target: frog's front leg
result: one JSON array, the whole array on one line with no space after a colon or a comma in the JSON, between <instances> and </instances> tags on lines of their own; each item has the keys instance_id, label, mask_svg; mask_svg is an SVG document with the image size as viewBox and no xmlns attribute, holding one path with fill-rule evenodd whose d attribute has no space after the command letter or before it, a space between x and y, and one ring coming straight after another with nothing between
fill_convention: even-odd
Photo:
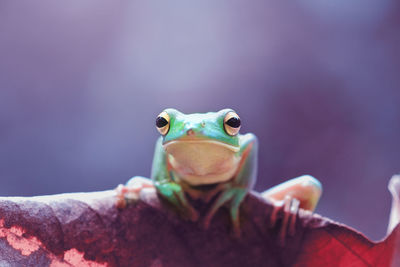
<instances>
[{"instance_id":1,"label":"frog's front leg","mask_svg":"<svg viewBox=\"0 0 400 267\"><path fill-rule=\"evenodd\" d=\"M231 220L233 225L233 230L236 236L240 235L240 227L239 218L240 220L239 212L241 204L248 192L254 185L256 179L257 169L257 159L258 143L256 137L252 134L247 134L241 137L240 144L241 150L237 153L240 158L236 172L232 179L223 185L223 188L219 196L212 205L204 220L204 225L206 229L208 227L214 215L222 205L227 204L229 208Z\"/></svg>"},{"instance_id":2,"label":"frog's front leg","mask_svg":"<svg viewBox=\"0 0 400 267\"><path fill-rule=\"evenodd\" d=\"M168 164L166 152L162 146L162 137L160 137L157 142L156 145L152 167L152 171L151 176L157 191L160 195L175 207L184 217L188 218L193 221L197 220L199 216L197 212L188 201L186 197L183 189L180 184L176 182L170 167Z\"/></svg>"}]
</instances>

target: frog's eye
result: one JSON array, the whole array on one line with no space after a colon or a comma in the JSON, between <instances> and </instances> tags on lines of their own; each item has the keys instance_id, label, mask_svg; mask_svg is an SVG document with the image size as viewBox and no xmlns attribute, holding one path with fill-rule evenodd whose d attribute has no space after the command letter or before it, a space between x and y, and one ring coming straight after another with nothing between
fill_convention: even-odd
<instances>
[{"instance_id":1,"label":"frog's eye","mask_svg":"<svg viewBox=\"0 0 400 267\"><path fill-rule=\"evenodd\" d=\"M168 133L170 124L170 118L168 114L164 111L157 116L156 121L156 125L157 129L160 133L161 135L165 135Z\"/></svg>"},{"instance_id":2,"label":"frog's eye","mask_svg":"<svg viewBox=\"0 0 400 267\"><path fill-rule=\"evenodd\" d=\"M239 132L241 124L240 118L236 113L231 111L227 113L224 119L224 127L225 131L228 135L233 136L237 134Z\"/></svg>"}]
</instances>

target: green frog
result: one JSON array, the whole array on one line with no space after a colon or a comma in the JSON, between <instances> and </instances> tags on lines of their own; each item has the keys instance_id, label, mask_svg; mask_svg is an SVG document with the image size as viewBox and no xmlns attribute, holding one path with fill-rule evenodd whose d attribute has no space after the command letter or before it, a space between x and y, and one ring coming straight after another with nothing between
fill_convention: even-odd
<instances>
[{"instance_id":1,"label":"green frog","mask_svg":"<svg viewBox=\"0 0 400 267\"><path fill-rule=\"evenodd\" d=\"M207 203L211 201L210 207L203 219L203 224L207 229L214 215L223 205L228 208L234 231L240 234L239 215L240 206L248 192L252 189L256 181L257 171L257 156L258 144L256 136L252 133L240 134L241 120L238 114L232 109L224 109L216 112L184 114L175 109L169 108L161 112L156 118L156 127L160 135L156 143L151 175L151 180L143 177L134 177L125 185L117 186L118 207L123 207L129 202L137 200L142 189L150 187L155 189L160 196L174 206L179 213L186 218L195 221L199 219L199 213L192 205L188 198L195 199L200 199ZM284 206L289 215L296 213L299 208L314 210L321 194L321 185L316 179L310 176L304 176L287 181L260 194L277 207ZM271 220L273 225L277 219L272 216Z\"/></svg>"}]
</instances>

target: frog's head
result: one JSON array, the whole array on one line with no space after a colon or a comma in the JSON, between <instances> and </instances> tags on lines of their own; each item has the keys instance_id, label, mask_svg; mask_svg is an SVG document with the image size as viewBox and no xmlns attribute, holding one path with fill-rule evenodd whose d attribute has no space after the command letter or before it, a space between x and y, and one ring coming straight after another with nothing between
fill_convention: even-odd
<instances>
[{"instance_id":1,"label":"frog's head","mask_svg":"<svg viewBox=\"0 0 400 267\"><path fill-rule=\"evenodd\" d=\"M175 109L169 108L160 113L156 120L156 127L163 137L163 145L176 141L191 141L195 140L200 141L217 142L235 151L237 151L239 147L238 134L240 127L240 117L231 109L224 109L218 112L199 113L189 114L184 114Z\"/></svg>"},{"instance_id":2,"label":"frog's head","mask_svg":"<svg viewBox=\"0 0 400 267\"><path fill-rule=\"evenodd\" d=\"M174 109L165 109L156 119L156 127L163 137L163 146L166 152L170 165L180 178L192 185L197 185L215 183L225 181L232 177L237 168L239 157L240 144L239 139L240 119L236 112L231 109L224 109L218 112L188 114L184 114Z\"/></svg>"}]
</instances>

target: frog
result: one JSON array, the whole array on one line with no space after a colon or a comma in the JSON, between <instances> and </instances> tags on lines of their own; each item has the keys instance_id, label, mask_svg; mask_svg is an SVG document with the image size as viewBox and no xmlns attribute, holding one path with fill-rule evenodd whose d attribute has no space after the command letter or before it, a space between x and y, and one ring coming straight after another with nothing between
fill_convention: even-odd
<instances>
[{"instance_id":1,"label":"frog","mask_svg":"<svg viewBox=\"0 0 400 267\"><path fill-rule=\"evenodd\" d=\"M257 138L253 133L239 134L242 124L239 115L232 109L228 108L215 112L185 114L173 108L166 108L156 118L155 125L160 135L156 143L150 179L139 176L132 177L126 185L120 185L116 188L117 194L117 205L120 209L132 202L136 202L139 198L140 192L147 188L155 189L158 195L169 203L184 218L194 221L199 220L199 213L192 205L190 199L199 199L205 203L210 203L208 211L202 219L202 225L207 229L217 211L222 207L228 208L235 235L240 235L240 207L249 191L253 189L257 176L258 144ZM261 193L262 197L277 207L282 207L286 210L284 221L288 226L290 221L293 229L293 218L300 207L310 212L314 210L320 197L322 188L318 180L311 176L306 175L287 181ZM275 211L271 217L271 228L277 220Z\"/></svg>"}]
</instances>

